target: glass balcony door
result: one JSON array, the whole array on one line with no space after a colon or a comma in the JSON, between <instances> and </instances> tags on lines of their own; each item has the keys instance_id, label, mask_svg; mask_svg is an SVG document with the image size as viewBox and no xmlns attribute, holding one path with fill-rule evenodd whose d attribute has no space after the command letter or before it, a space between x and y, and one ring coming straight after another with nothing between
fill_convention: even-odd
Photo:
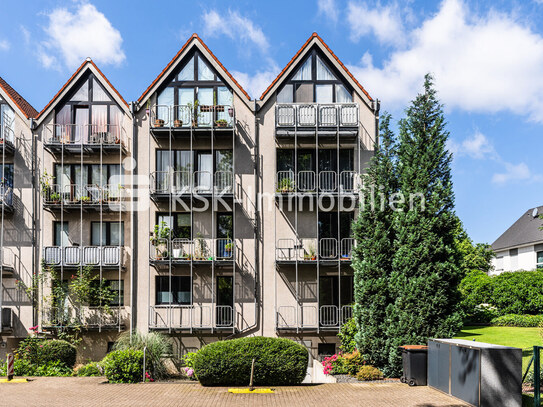
<instances>
[{"instance_id":1,"label":"glass balcony door","mask_svg":"<svg viewBox=\"0 0 543 407\"><path fill-rule=\"evenodd\" d=\"M234 306L233 289L233 276L216 276L217 291L216 304L217 304L216 311L216 326L221 327L233 326L233 310Z\"/></svg>"}]
</instances>

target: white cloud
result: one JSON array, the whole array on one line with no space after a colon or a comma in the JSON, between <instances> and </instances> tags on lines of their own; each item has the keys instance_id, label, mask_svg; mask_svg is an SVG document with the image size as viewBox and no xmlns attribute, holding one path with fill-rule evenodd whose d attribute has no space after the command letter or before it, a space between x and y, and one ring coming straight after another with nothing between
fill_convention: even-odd
<instances>
[{"instance_id":1,"label":"white cloud","mask_svg":"<svg viewBox=\"0 0 543 407\"><path fill-rule=\"evenodd\" d=\"M454 141L450 140L449 150L454 153L456 157L464 156L468 156L474 159L497 159L499 158L492 143L485 135L478 131L476 131L473 136L465 139L460 144L456 144Z\"/></svg>"},{"instance_id":2,"label":"white cloud","mask_svg":"<svg viewBox=\"0 0 543 407\"><path fill-rule=\"evenodd\" d=\"M9 41L4 39L1 39L0 42L0 51L5 51L9 50L11 45Z\"/></svg>"},{"instance_id":3,"label":"white cloud","mask_svg":"<svg viewBox=\"0 0 543 407\"><path fill-rule=\"evenodd\" d=\"M504 165L505 172L501 173L494 173L492 180L493 183L502 185L507 183L511 181L523 181L521 180L542 181L542 176L538 174L534 174L528 167L524 162L520 163L516 165L505 162Z\"/></svg>"},{"instance_id":4,"label":"white cloud","mask_svg":"<svg viewBox=\"0 0 543 407\"><path fill-rule=\"evenodd\" d=\"M268 70L263 71L259 71L252 75L247 73L237 71L233 71L232 74L239 82L242 86L249 94L253 98L259 98L262 93L272 82L276 77L281 70L276 66L274 66Z\"/></svg>"},{"instance_id":5,"label":"white cloud","mask_svg":"<svg viewBox=\"0 0 543 407\"><path fill-rule=\"evenodd\" d=\"M317 7L318 5L318 11L319 15L324 15L333 22L336 23L338 19L339 11L335 0L318 0Z\"/></svg>"},{"instance_id":6,"label":"white cloud","mask_svg":"<svg viewBox=\"0 0 543 407\"><path fill-rule=\"evenodd\" d=\"M99 64L112 64L117 65L125 61L125 55L122 49L122 38L120 32L112 26L109 20L90 3L79 3L73 13L65 8L57 8L47 15L49 20L45 30L47 37L41 44L38 50L38 54L43 65L47 68L54 67L60 60L70 69L77 67L86 57L90 57Z\"/></svg>"},{"instance_id":7,"label":"white cloud","mask_svg":"<svg viewBox=\"0 0 543 407\"><path fill-rule=\"evenodd\" d=\"M350 0L347 7L347 17L351 33L351 40L356 42L362 37L372 34L377 38L380 43L389 44L402 44L404 40L403 30L403 25L397 5L381 6L377 8L371 8L365 3L358 3Z\"/></svg>"},{"instance_id":8,"label":"white cloud","mask_svg":"<svg viewBox=\"0 0 543 407\"><path fill-rule=\"evenodd\" d=\"M228 12L219 14L216 10L211 10L203 14L204 27L203 31L205 35L210 37L224 35L237 42L239 41L246 44L251 43L259 47L264 53L268 51L269 47L269 42L262 29L249 19L240 15L239 12L229 10Z\"/></svg>"},{"instance_id":9,"label":"white cloud","mask_svg":"<svg viewBox=\"0 0 543 407\"><path fill-rule=\"evenodd\" d=\"M425 72L433 72L440 98L448 107L473 112L493 113L507 111L526 116L532 120L543 122L543 37L531 30L528 24L517 20L514 15L490 11L483 15L478 15L460 0L444 0L437 13L426 20L417 28L406 34L407 41L404 48L392 52L381 67L374 66L370 54L366 55L359 65L349 67L358 78L370 88L371 94L382 99L389 110L404 106L420 89Z\"/></svg>"},{"instance_id":10,"label":"white cloud","mask_svg":"<svg viewBox=\"0 0 543 407\"><path fill-rule=\"evenodd\" d=\"M20 27L21 33L23 37L25 45L29 45L30 44L31 36L30 32L25 26L21 25Z\"/></svg>"}]
</instances>

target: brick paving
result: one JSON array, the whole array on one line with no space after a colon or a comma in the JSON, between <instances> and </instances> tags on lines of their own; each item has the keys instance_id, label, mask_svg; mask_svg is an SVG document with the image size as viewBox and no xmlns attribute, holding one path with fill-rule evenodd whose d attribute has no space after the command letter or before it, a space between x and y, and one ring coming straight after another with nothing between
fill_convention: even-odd
<instances>
[{"instance_id":1,"label":"brick paving","mask_svg":"<svg viewBox=\"0 0 543 407\"><path fill-rule=\"evenodd\" d=\"M427 387L412 387L399 383L349 383L283 387L276 388L275 394L231 394L223 387L203 387L194 382L149 383L135 384L106 384L103 378L34 378L31 382L22 384L0 384L0 406L128 406L132 407L139 406L181 406L185 407L200 406L281 406L285 407L298 406L306 407L329 406L362 406L381 407L398 406L402 407L415 406L425 407L444 406L467 406L457 400Z\"/></svg>"}]
</instances>

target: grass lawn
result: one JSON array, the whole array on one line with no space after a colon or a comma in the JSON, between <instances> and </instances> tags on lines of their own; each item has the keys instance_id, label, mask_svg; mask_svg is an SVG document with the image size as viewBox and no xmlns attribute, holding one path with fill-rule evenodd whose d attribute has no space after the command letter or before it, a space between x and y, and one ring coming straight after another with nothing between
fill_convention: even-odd
<instances>
[{"instance_id":1,"label":"grass lawn","mask_svg":"<svg viewBox=\"0 0 543 407\"><path fill-rule=\"evenodd\" d=\"M533 353L533 345L543 345L543 340L540 334L540 328L508 327L484 326L466 326L454 337L460 339L472 340L506 346L518 347L523 349L523 372L527 366Z\"/></svg>"}]
</instances>

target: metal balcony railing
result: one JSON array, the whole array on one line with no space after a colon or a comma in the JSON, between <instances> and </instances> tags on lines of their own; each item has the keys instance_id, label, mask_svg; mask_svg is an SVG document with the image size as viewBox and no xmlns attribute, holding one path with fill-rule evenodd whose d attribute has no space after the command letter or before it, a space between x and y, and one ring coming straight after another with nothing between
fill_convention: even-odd
<instances>
[{"instance_id":1,"label":"metal balcony railing","mask_svg":"<svg viewBox=\"0 0 543 407\"><path fill-rule=\"evenodd\" d=\"M4 267L13 268L15 264L15 257L14 252L10 249L4 247L0 247L0 264Z\"/></svg>"},{"instance_id":2,"label":"metal balcony railing","mask_svg":"<svg viewBox=\"0 0 543 407\"><path fill-rule=\"evenodd\" d=\"M4 185L0 185L0 204L11 206L13 205L13 190L11 187Z\"/></svg>"},{"instance_id":3,"label":"metal balcony railing","mask_svg":"<svg viewBox=\"0 0 543 407\"><path fill-rule=\"evenodd\" d=\"M233 260L234 256L234 243L232 239L222 238L213 239L207 238L197 238L193 240L178 238L171 239L165 238L160 238L156 239L152 238L150 244L150 259L153 261L166 261L171 259L173 261L186 261Z\"/></svg>"},{"instance_id":4,"label":"metal balcony railing","mask_svg":"<svg viewBox=\"0 0 543 407\"><path fill-rule=\"evenodd\" d=\"M118 203L122 201L124 197L124 186L117 184L107 184L102 186L95 184L79 185L81 184L67 184L63 185L53 184L45 187L42 191L44 202L49 205L67 205L80 204L87 205L94 204L94 205L102 203L106 204L111 203Z\"/></svg>"},{"instance_id":5,"label":"metal balcony railing","mask_svg":"<svg viewBox=\"0 0 543 407\"><path fill-rule=\"evenodd\" d=\"M278 171L276 179L276 192L282 193L286 193L295 192L296 188L295 175L293 171L290 170L286 171Z\"/></svg>"},{"instance_id":6,"label":"metal balcony railing","mask_svg":"<svg viewBox=\"0 0 543 407\"><path fill-rule=\"evenodd\" d=\"M51 266L64 266L68 267L81 266L97 266L112 267L121 266L123 263L124 248L117 246L48 246L44 248L43 256L46 265Z\"/></svg>"},{"instance_id":7,"label":"metal balcony railing","mask_svg":"<svg viewBox=\"0 0 543 407\"><path fill-rule=\"evenodd\" d=\"M278 171L276 175L276 193L290 193L294 192L303 193L309 193L316 192L317 188L322 193L335 193L352 194L357 193L360 187L360 176L354 171L342 171L339 175L334 171L322 171L317 174L313 171L299 171L296 177L292 169L287 171ZM339 189L338 186L338 178L339 180Z\"/></svg>"},{"instance_id":8,"label":"metal balcony railing","mask_svg":"<svg viewBox=\"0 0 543 407\"><path fill-rule=\"evenodd\" d=\"M334 238L322 238L319 240L315 238L303 238L298 240L291 238L279 238L276 243L276 261L302 261L331 260L338 259L338 252L340 249L340 258L343 260L351 260L352 256L352 250L355 245L355 238L342 238L338 249L338 240Z\"/></svg>"},{"instance_id":9,"label":"metal balcony railing","mask_svg":"<svg viewBox=\"0 0 543 407\"><path fill-rule=\"evenodd\" d=\"M301 192L316 192L316 175L314 171L298 171L298 184L297 190Z\"/></svg>"},{"instance_id":10,"label":"metal balcony railing","mask_svg":"<svg viewBox=\"0 0 543 407\"><path fill-rule=\"evenodd\" d=\"M160 128L196 128L200 127L205 128L218 128L227 127L231 128L234 123L234 108L230 105L188 105L155 105L150 108L150 126L155 129Z\"/></svg>"},{"instance_id":11,"label":"metal balcony railing","mask_svg":"<svg viewBox=\"0 0 543 407\"><path fill-rule=\"evenodd\" d=\"M70 144L92 146L113 146L118 145L127 147L128 143L126 132L123 126L115 124L50 124L46 126L47 132L45 139L45 145L65 144L72 145Z\"/></svg>"},{"instance_id":12,"label":"metal balcony railing","mask_svg":"<svg viewBox=\"0 0 543 407\"><path fill-rule=\"evenodd\" d=\"M128 310L122 306L97 307L85 306L78 307L68 303L63 306L45 306L42 310L42 327L60 327L83 326L88 328L93 327L112 327L125 324L128 320Z\"/></svg>"},{"instance_id":13,"label":"metal balcony railing","mask_svg":"<svg viewBox=\"0 0 543 407\"><path fill-rule=\"evenodd\" d=\"M324 328L339 328L352 317L353 305L348 305L342 306L341 309L335 305L323 305L319 307L316 305L301 305L297 306L281 306L277 307L276 318L276 327L279 329L291 329L295 328L306 329L315 329L319 327Z\"/></svg>"},{"instance_id":14,"label":"metal balcony railing","mask_svg":"<svg viewBox=\"0 0 543 407\"><path fill-rule=\"evenodd\" d=\"M342 260L351 260L352 258L352 251L356 244L356 240L353 238L342 238L341 241L340 256Z\"/></svg>"},{"instance_id":15,"label":"metal balcony railing","mask_svg":"<svg viewBox=\"0 0 543 407\"><path fill-rule=\"evenodd\" d=\"M14 142L14 135L15 133L12 126L12 122L8 124L9 119L7 119L4 115L4 120L1 121L0 126L1 124L0 130L0 148L2 147L1 144L5 142L11 143L13 146Z\"/></svg>"},{"instance_id":16,"label":"metal balcony railing","mask_svg":"<svg viewBox=\"0 0 543 407\"><path fill-rule=\"evenodd\" d=\"M319 242L319 258L326 260L336 259L338 254L338 243L337 239L333 238L322 238Z\"/></svg>"},{"instance_id":17,"label":"metal balcony railing","mask_svg":"<svg viewBox=\"0 0 543 407\"><path fill-rule=\"evenodd\" d=\"M208 171L195 171L194 173L189 171L156 171L151 173L150 184L150 194L186 194L190 193L209 194L214 190L215 195L233 194L233 173L229 171L218 171L213 174Z\"/></svg>"},{"instance_id":18,"label":"metal balcony railing","mask_svg":"<svg viewBox=\"0 0 543 407\"><path fill-rule=\"evenodd\" d=\"M359 112L358 105L354 103L320 104L303 104L292 103L288 104L276 104L276 127L357 127L359 122Z\"/></svg>"},{"instance_id":19,"label":"metal balcony railing","mask_svg":"<svg viewBox=\"0 0 543 407\"><path fill-rule=\"evenodd\" d=\"M149 327L156 329L199 329L222 328L233 327L235 322L234 315L234 311L231 306L204 304L183 305L171 304L173 305L166 304L162 305L151 305L149 308Z\"/></svg>"},{"instance_id":20,"label":"metal balcony railing","mask_svg":"<svg viewBox=\"0 0 543 407\"><path fill-rule=\"evenodd\" d=\"M331 192L335 192L337 188L337 173L334 171L321 171L319 174L319 190L326 193Z\"/></svg>"}]
</instances>

